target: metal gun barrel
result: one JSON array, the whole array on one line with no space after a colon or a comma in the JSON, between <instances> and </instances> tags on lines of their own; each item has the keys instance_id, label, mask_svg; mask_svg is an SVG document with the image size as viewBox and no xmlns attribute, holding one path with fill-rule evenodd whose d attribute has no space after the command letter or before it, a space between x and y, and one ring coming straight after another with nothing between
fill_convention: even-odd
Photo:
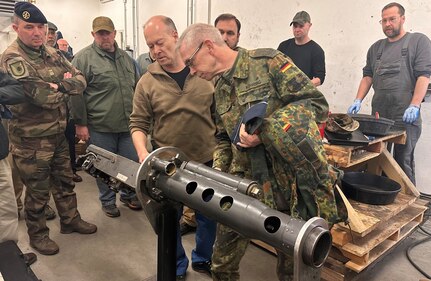
<instances>
[{"instance_id":1,"label":"metal gun barrel","mask_svg":"<svg viewBox=\"0 0 431 281\"><path fill-rule=\"evenodd\" d=\"M296 219L271 208L252 197L239 193L208 176L208 171L204 169L203 175L184 169L177 169L175 173L170 176L166 174L159 174L154 184L169 198L173 198L215 220L232 228L247 237L261 240L288 254L293 256L295 244L299 242L303 243L302 259L308 265L314 267L320 267L326 258L331 246L331 238L328 230L317 222L322 218L315 218L314 223L308 223L300 219ZM157 158L153 158L151 162L157 162Z\"/></svg>"},{"instance_id":2,"label":"metal gun barrel","mask_svg":"<svg viewBox=\"0 0 431 281\"><path fill-rule=\"evenodd\" d=\"M247 237L263 241L281 251L294 257L295 261L294 280L320 280L318 268L322 266L328 255L332 244L331 237L326 221L318 217L303 221L271 208L251 196L259 195L255 190L260 190L256 182L229 175L192 161L184 161L185 156L181 151L173 147L166 147L155 150L140 164L90 144L87 150L87 155L85 163L86 170L96 177L100 176L109 177L108 181L114 184L118 180L130 187L136 188L136 192L153 227L157 234L157 214L169 200L180 202L225 225Z\"/></svg>"}]
</instances>

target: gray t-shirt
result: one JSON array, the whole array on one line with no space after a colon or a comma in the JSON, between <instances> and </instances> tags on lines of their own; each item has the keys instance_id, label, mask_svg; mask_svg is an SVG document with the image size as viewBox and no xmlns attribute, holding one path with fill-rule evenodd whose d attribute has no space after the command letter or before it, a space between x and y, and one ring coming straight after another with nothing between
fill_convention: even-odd
<instances>
[{"instance_id":1,"label":"gray t-shirt","mask_svg":"<svg viewBox=\"0 0 431 281\"><path fill-rule=\"evenodd\" d=\"M407 62L410 73L410 76L413 81L414 86L416 79L420 76L430 77L431 73L431 42L429 38L423 34L419 33L410 33L410 39L407 50ZM363 70L363 76L369 76L373 78L375 65L377 58L377 54L381 44L385 44L381 57L382 62L398 61L401 57L401 52L406 36L402 36L404 37L395 42L390 42L386 39L382 39L373 44L369 49L367 55L367 63Z\"/></svg>"}]
</instances>

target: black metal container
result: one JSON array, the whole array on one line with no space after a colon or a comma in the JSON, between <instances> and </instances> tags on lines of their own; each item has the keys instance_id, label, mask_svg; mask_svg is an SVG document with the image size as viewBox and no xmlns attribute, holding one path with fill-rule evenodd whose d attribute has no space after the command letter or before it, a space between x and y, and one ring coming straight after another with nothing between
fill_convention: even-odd
<instances>
[{"instance_id":1,"label":"black metal container","mask_svg":"<svg viewBox=\"0 0 431 281\"><path fill-rule=\"evenodd\" d=\"M386 177L370 174L359 172L346 172L342 180L342 189L346 196L347 197L359 202L375 205L385 205L393 203L397 195L401 189L401 185L397 182Z\"/></svg>"},{"instance_id":2,"label":"black metal container","mask_svg":"<svg viewBox=\"0 0 431 281\"><path fill-rule=\"evenodd\" d=\"M366 135L371 135L382 136L388 134L388 133L393 124L394 125L395 121L385 118L376 118L376 117L372 115L362 114L351 114L350 116L354 119L359 122L359 130Z\"/></svg>"}]
</instances>

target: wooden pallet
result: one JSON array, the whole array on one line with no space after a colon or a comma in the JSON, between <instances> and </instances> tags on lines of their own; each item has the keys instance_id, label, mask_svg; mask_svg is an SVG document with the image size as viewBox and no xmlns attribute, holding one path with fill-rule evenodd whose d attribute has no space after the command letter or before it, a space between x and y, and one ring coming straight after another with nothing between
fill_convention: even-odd
<instances>
[{"instance_id":1,"label":"wooden pallet","mask_svg":"<svg viewBox=\"0 0 431 281\"><path fill-rule=\"evenodd\" d=\"M369 142L369 144L365 146L346 146L338 145L324 144L324 146L327 156L328 161L335 166L345 168L353 166L367 161L380 155L380 153L384 150L386 146L386 142L401 143L405 143L406 137L406 133L403 131L397 131L385 136L377 138L374 140Z\"/></svg>"},{"instance_id":2,"label":"wooden pallet","mask_svg":"<svg viewBox=\"0 0 431 281\"><path fill-rule=\"evenodd\" d=\"M427 208L416 204L412 204L388 220L379 224L376 228L365 236L361 237L349 232L345 232L343 243L339 241L333 243L349 261L345 263L345 267L350 269L358 273L364 269L390 249L401 240L413 231L423 220L423 215ZM338 244L344 244L345 244L341 246Z\"/></svg>"}]
</instances>

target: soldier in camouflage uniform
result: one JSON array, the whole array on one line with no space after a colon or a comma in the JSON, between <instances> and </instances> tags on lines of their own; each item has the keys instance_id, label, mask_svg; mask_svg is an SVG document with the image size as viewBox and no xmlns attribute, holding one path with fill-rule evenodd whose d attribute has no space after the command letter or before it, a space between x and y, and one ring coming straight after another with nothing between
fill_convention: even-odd
<instances>
[{"instance_id":1,"label":"soldier in camouflage uniform","mask_svg":"<svg viewBox=\"0 0 431 281\"><path fill-rule=\"evenodd\" d=\"M251 51L242 49L232 50L224 43L217 29L205 24L195 24L185 30L177 45L182 58L189 67L191 72L200 77L209 80L218 75L222 74L216 85L215 94L217 114L217 133L218 143L214 155L214 168L240 176L257 180L263 188L263 202L272 207L291 215L306 220L316 216L326 219L331 225L345 218L345 209L336 207L338 202L335 197L334 186L339 176L338 172L328 165L316 123L325 122L328 112L328 105L322 93L318 91L307 77L292 62L288 57L273 49L259 49ZM250 240L219 223L212 261L213 280L239 280L239 263ZM263 123L258 132L248 134L243 123L240 128L238 143L232 144L232 133L238 121L247 109L253 105L263 101L268 103ZM291 257L278 251L277 273L279 280L291 280L293 276L293 261Z\"/></svg>"},{"instance_id":2,"label":"soldier in camouflage uniform","mask_svg":"<svg viewBox=\"0 0 431 281\"><path fill-rule=\"evenodd\" d=\"M51 190L60 218L61 232L66 234L74 232L88 234L96 232L97 227L82 220L77 209L77 202L70 164L68 145L64 135L66 123L66 106L65 101L68 95L76 95L81 94L86 85L84 77L66 59L54 49L44 45L46 33L46 19L37 7L27 2L17 2L15 6L13 24L13 28L18 35L18 39L8 47L3 54L0 63L7 72L23 84L27 102L10 107L14 117L9 122L9 134L14 164L17 168L21 178L26 186L25 205L25 217L31 246L42 254L49 255L56 254L59 250L58 245L49 238L49 230L46 224L44 209L49 199L49 195Z\"/></svg>"}]
</instances>

